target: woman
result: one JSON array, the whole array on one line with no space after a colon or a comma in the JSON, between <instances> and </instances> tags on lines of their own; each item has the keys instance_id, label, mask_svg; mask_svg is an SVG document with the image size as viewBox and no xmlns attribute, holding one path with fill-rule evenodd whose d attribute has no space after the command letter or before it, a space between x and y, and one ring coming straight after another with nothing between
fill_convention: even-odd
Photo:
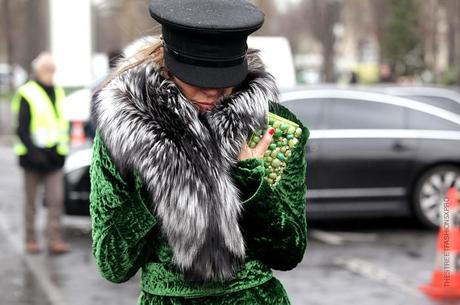
<instances>
[{"instance_id":1,"label":"woman","mask_svg":"<svg viewBox=\"0 0 460 305\"><path fill-rule=\"evenodd\" d=\"M263 15L256 7L245 1L190 0L182 1L161 0L152 2L149 8L152 17L161 23L163 38L121 65L117 73L97 95L93 111L97 122L98 132L95 139L91 175L91 214L93 222L93 252L100 271L104 277L113 282L124 282L142 268L141 293L137 304L290 304L285 292L279 281L272 276L271 269L286 270L294 268L302 259L306 245L305 194L305 165L304 149L309 131L284 107L276 103L277 92L273 77L265 71L257 53L246 49L247 36L262 26ZM259 144L253 150L246 145L247 138L256 130L265 128L268 110L300 125L303 130L302 137L287 161L281 180L272 188L265 179L265 169L262 157L272 138L273 129L269 129Z\"/></svg>"}]
</instances>

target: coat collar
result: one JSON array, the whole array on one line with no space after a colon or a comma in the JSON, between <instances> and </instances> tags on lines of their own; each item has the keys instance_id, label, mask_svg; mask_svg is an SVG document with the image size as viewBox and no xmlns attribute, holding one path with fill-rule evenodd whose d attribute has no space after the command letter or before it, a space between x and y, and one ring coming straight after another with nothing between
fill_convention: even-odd
<instances>
[{"instance_id":1,"label":"coat collar","mask_svg":"<svg viewBox=\"0 0 460 305\"><path fill-rule=\"evenodd\" d=\"M237 162L237 158L244 143L253 131L265 128L269 101L277 101L277 90L273 77L265 70L256 52L250 52L248 56L249 72L247 79L235 94L221 99L212 111L202 113L184 97L173 82L162 77L157 65L150 61L129 69L110 81L97 95L93 110L101 136L115 162L122 172L138 172L147 188L152 201L152 208L173 251L175 264L190 279L197 282L222 281L230 279L245 257L245 245L238 221L242 208L238 190L232 181L231 169Z\"/></svg>"}]
</instances>

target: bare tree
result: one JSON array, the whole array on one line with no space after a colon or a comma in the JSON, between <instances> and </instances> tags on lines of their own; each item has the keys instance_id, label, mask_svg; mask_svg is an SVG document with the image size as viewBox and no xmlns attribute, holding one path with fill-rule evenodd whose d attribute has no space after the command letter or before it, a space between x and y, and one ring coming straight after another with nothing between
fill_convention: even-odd
<instances>
[{"instance_id":1,"label":"bare tree","mask_svg":"<svg viewBox=\"0 0 460 305\"><path fill-rule=\"evenodd\" d=\"M449 64L454 67L457 75L457 85L460 85L460 2L457 0L444 0L443 3L447 10L448 25L449 29L448 28L449 60Z\"/></svg>"},{"instance_id":2,"label":"bare tree","mask_svg":"<svg viewBox=\"0 0 460 305\"><path fill-rule=\"evenodd\" d=\"M10 1L8 0L3 0L2 3L2 9L3 15L2 13L3 25L2 24L4 31L3 35L6 43L6 61L9 66L12 66L12 55L14 50L13 47L13 41L10 29L12 25L9 13L10 11ZM8 82L7 87L10 91L12 91L14 86L12 79L13 78L8 78Z\"/></svg>"},{"instance_id":3,"label":"bare tree","mask_svg":"<svg viewBox=\"0 0 460 305\"><path fill-rule=\"evenodd\" d=\"M98 5L94 7L96 18L95 22L96 26L96 50L100 52L110 52L122 49L126 45L134 40L146 35L155 34L158 32L157 24L150 16L147 9L149 2L148 0L117 0L115 1L101 1Z\"/></svg>"},{"instance_id":4,"label":"bare tree","mask_svg":"<svg viewBox=\"0 0 460 305\"><path fill-rule=\"evenodd\" d=\"M335 77L334 72L334 62L335 54L334 50L335 40L334 27L339 20L341 7L341 2L334 0L312 0L307 7L309 18L306 19L310 21L309 26L316 39L321 42L323 58L323 71L324 81L329 82L333 82Z\"/></svg>"},{"instance_id":5,"label":"bare tree","mask_svg":"<svg viewBox=\"0 0 460 305\"><path fill-rule=\"evenodd\" d=\"M370 2L373 22L372 29L380 45L383 39L385 24L388 14L388 12L385 4L385 0L371 0ZM379 58L382 59L383 57L382 52L382 48L379 48Z\"/></svg>"},{"instance_id":6,"label":"bare tree","mask_svg":"<svg viewBox=\"0 0 460 305\"><path fill-rule=\"evenodd\" d=\"M30 68L30 62L38 53L49 48L48 0L3 0L2 5L2 24L8 24L4 26L6 31L6 41L9 41L7 47L8 61L12 64L18 64L27 69Z\"/></svg>"},{"instance_id":7,"label":"bare tree","mask_svg":"<svg viewBox=\"0 0 460 305\"><path fill-rule=\"evenodd\" d=\"M438 25L440 21L440 0L418 0L417 3L419 7L419 18L424 21L419 23L420 39L422 40L424 52L424 60L426 65L429 70L433 71L436 78L440 71L437 71L437 67L436 64L438 59L439 45L439 40Z\"/></svg>"},{"instance_id":8,"label":"bare tree","mask_svg":"<svg viewBox=\"0 0 460 305\"><path fill-rule=\"evenodd\" d=\"M265 20L264 24L261 29L256 33L259 35L280 35L282 32L279 25L282 17L279 14L272 0L253 0L251 1L264 12L265 16Z\"/></svg>"}]
</instances>

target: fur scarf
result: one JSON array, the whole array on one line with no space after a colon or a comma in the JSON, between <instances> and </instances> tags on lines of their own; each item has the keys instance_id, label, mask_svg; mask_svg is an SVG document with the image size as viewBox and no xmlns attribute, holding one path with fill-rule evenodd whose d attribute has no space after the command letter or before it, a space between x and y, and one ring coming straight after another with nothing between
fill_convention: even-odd
<instances>
[{"instance_id":1,"label":"fur scarf","mask_svg":"<svg viewBox=\"0 0 460 305\"><path fill-rule=\"evenodd\" d=\"M225 281L231 279L243 262L245 255L245 242L238 224L242 208L239 192L232 180L231 171L244 144L252 132L266 127L266 117L270 101L276 102L278 94L273 76L266 72L257 52L251 50L248 54L249 73L245 81L234 94L220 99L216 107L207 112L202 112L183 96L173 81L163 78L157 65L152 62L146 62L124 72L113 79L97 94L93 107L93 112L99 132L115 163L122 172L138 172L144 183L152 200L152 208L159 222L162 231L173 251L174 263L189 280L196 282Z\"/></svg>"}]
</instances>

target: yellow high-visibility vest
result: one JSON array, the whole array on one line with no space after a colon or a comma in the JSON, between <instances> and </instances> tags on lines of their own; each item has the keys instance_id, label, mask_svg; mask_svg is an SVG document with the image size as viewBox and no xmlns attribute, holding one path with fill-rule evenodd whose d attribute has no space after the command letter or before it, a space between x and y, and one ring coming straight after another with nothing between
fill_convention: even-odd
<instances>
[{"instance_id":1,"label":"yellow high-visibility vest","mask_svg":"<svg viewBox=\"0 0 460 305\"><path fill-rule=\"evenodd\" d=\"M34 145L40 148L49 148L57 145L57 152L61 155L67 155L69 151L69 124L68 120L64 118L64 113L62 104L65 96L64 90L59 87L55 86L55 100L56 112L49 97L43 88L34 81L30 81L19 88L12 102L12 110L16 117L16 122L18 122L18 118L21 98L23 98L28 102L31 116L30 127L31 138ZM16 144L14 148L17 155L23 155L27 154L27 149L17 136Z\"/></svg>"}]
</instances>

